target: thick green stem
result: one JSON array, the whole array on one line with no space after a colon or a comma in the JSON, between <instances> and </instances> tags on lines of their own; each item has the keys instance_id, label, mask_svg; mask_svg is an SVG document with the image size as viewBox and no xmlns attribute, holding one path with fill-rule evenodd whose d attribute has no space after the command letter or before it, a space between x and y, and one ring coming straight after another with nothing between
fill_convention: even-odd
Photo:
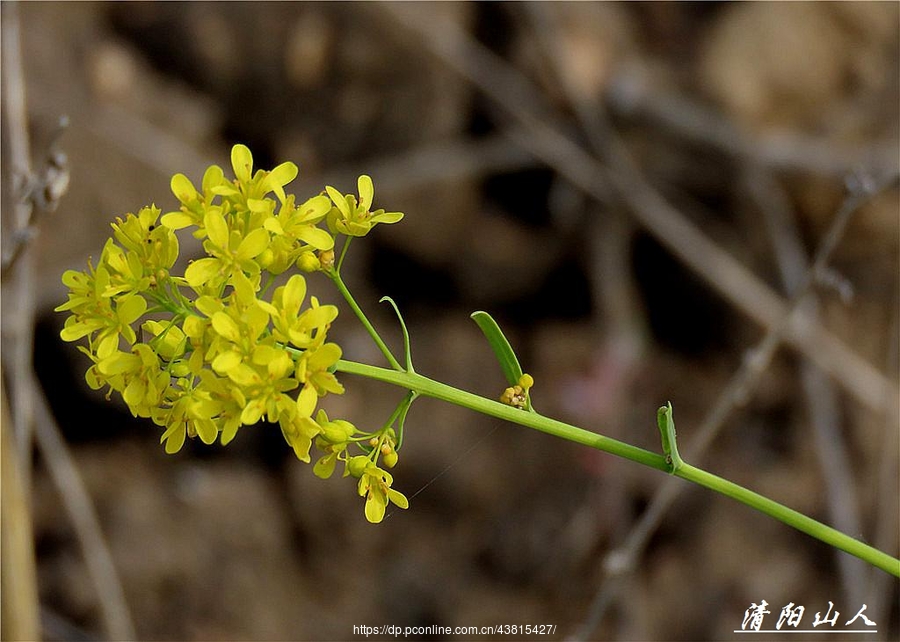
<instances>
[{"instance_id":1,"label":"thick green stem","mask_svg":"<svg viewBox=\"0 0 900 642\"><path fill-rule=\"evenodd\" d=\"M444 384L415 373L409 373L398 369L392 370L340 359L336 366L337 371L362 376L387 383L533 429L570 441L610 453L683 478L737 500L834 547L853 555L893 575L900 577L900 560L785 506L736 484L683 462L674 469L663 456L532 412L527 412Z\"/></svg>"}]
</instances>

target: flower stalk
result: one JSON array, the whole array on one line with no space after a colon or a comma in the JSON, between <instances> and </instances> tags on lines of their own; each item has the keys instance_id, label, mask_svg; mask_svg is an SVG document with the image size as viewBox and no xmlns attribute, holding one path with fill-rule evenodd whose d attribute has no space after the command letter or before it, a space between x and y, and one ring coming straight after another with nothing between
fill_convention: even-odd
<instances>
[{"instance_id":1,"label":"flower stalk","mask_svg":"<svg viewBox=\"0 0 900 642\"><path fill-rule=\"evenodd\" d=\"M622 457L660 471L667 472L741 502L823 542L857 557L893 575L900 577L900 560L792 509L735 483L681 461L676 468L662 455L532 412L528 412L433 380L416 373L401 372L341 359L335 365L337 372L361 376L393 385L500 419L549 434L555 437Z\"/></svg>"},{"instance_id":2,"label":"flower stalk","mask_svg":"<svg viewBox=\"0 0 900 642\"><path fill-rule=\"evenodd\" d=\"M382 522L389 503L407 509L408 499L393 487L393 476L384 469L397 466L408 411L418 396L427 396L664 471L737 500L900 578L900 560L755 492L684 462L678 454L671 403L658 410L662 455L538 414L530 401L534 379L523 371L510 343L487 312L472 315L491 346L509 384L497 402L420 375L413 369L408 330L393 299L384 297L397 314L403 335L405 367L397 360L352 295L340 274L352 239L367 235L375 225L397 223L404 214L373 208L374 187L370 176L359 176L356 195L343 194L332 187L300 203L283 188L297 176L297 166L287 161L269 171L253 169L252 153L243 145L234 145L231 156L234 179L227 179L222 168L214 165L206 170L198 190L185 175L176 174L170 183L180 209L165 214L152 205L117 220L96 266L89 261L87 271L68 270L61 278L69 290L68 301L55 309L70 314L59 336L66 341L86 341L79 348L92 362L84 377L91 388L119 394L134 415L147 418L160 427L167 454L179 452L188 437L225 446L243 429L265 421L277 424L299 460L310 463L313 448L319 454L312 473L326 479L343 463L343 476L356 478L358 495L365 498L365 517L371 522ZM325 396L345 392L335 373L365 377L403 388L408 392L386 423L376 430L362 430L344 419L330 419L319 403ZM341 348L326 337L340 310L307 295L306 276L320 271L328 277L389 364L388 369L344 359ZM185 228L202 241L206 255L190 263L181 276L174 271L180 248L176 232ZM335 238L345 237L335 265ZM268 292L280 274L285 283Z\"/></svg>"}]
</instances>

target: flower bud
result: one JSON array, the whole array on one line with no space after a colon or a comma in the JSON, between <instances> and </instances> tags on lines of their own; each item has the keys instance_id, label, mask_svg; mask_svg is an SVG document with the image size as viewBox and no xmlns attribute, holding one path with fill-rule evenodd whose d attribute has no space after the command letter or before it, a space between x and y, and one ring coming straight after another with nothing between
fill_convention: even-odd
<instances>
[{"instance_id":1,"label":"flower bud","mask_svg":"<svg viewBox=\"0 0 900 642\"><path fill-rule=\"evenodd\" d=\"M268 268L274 261L274 253L271 248L265 248L256 258L256 262L264 269Z\"/></svg>"},{"instance_id":2,"label":"flower bud","mask_svg":"<svg viewBox=\"0 0 900 642\"><path fill-rule=\"evenodd\" d=\"M383 454L381 462L388 468L393 468L397 464L399 457L397 451L391 450L388 452Z\"/></svg>"},{"instance_id":3,"label":"flower bud","mask_svg":"<svg viewBox=\"0 0 900 642\"><path fill-rule=\"evenodd\" d=\"M297 267L302 271L308 273L314 272L320 270L322 266L318 257L311 251L306 251L300 255L296 262Z\"/></svg>"},{"instance_id":4,"label":"flower bud","mask_svg":"<svg viewBox=\"0 0 900 642\"><path fill-rule=\"evenodd\" d=\"M368 465L370 463L368 457L360 455L349 459L347 463L347 470L349 471L350 475L356 478L360 478Z\"/></svg>"},{"instance_id":5,"label":"flower bud","mask_svg":"<svg viewBox=\"0 0 900 642\"><path fill-rule=\"evenodd\" d=\"M318 259L321 265L322 269L329 269L333 267L335 262L335 254L333 250L324 250L318 252Z\"/></svg>"},{"instance_id":6,"label":"flower bud","mask_svg":"<svg viewBox=\"0 0 900 642\"><path fill-rule=\"evenodd\" d=\"M344 420L329 421L321 425L321 437L329 443L336 444L345 443L352 435L355 430L355 426Z\"/></svg>"}]
</instances>

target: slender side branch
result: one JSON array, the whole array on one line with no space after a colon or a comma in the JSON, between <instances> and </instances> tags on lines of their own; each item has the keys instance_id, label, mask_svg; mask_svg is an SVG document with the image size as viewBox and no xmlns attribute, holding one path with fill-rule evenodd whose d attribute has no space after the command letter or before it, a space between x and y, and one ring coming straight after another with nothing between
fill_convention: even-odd
<instances>
[{"instance_id":1,"label":"slender side branch","mask_svg":"<svg viewBox=\"0 0 900 642\"><path fill-rule=\"evenodd\" d=\"M361 309L337 272L330 272L330 277L341 294L351 308L392 368L397 371L402 371L403 369Z\"/></svg>"},{"instance_id":2,"label":"slender side branch","mask_svg":"<svg viewBox=\"0 0 900 642\"><path fill-rule=\"evenodd\" d=\"M858 557L887 572L900 578L900 560L783 505L727 480L683 462L673 471L673 466L661 455L534 413L527 412L453 387L414 373L392 370L340 359L336 365L336 371L362 376L394 385L487 415L514 423L625 458L661 471L668 472L737 500L834 547Z\"/></svg>"}]
</instances>

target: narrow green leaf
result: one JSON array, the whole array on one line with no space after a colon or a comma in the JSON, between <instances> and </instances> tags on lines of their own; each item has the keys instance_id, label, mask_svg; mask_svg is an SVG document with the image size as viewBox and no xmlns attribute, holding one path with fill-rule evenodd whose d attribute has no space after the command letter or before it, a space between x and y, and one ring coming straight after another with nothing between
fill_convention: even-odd
<instances>
[{"instance_id":1,"label":"narrow green leaf","mask_svg":"<svg viewBox=\"0 0 900 642\"><path fill-rule=\"evenodd\" d=\"M497 359L510 386L517 385L523 372L519 362L509 342L491 315L483 311L476 311L471 316L482 331L489 343Z\"/></svg>"}]
</instances>

